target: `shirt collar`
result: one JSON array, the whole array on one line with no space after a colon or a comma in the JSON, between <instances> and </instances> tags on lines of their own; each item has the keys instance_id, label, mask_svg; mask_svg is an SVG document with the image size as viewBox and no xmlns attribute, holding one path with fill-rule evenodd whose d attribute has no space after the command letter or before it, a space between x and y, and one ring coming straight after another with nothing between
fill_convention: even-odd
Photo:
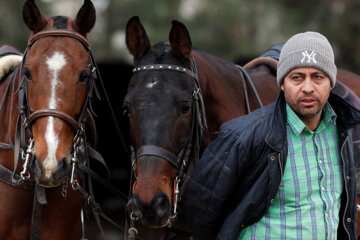
<instances>
[{"instance_id":1,"label":"shirt collar","mask_svg":"<svg viewBox=\"0 0 360 240\"><path fill-rule=\"evenodd\" d=\"M326 103L324 107L323 108L323 113L325 114L320 123L318 127L315 131L311 131L303 122L297 115L290 106L286 103L287 122L294 133L298 136L304 131L311 132L309 133L319 132L326 128L329 124L333 123L336 124L336 114L333 109L329 103Z\"/></svg>"}]
</instances>

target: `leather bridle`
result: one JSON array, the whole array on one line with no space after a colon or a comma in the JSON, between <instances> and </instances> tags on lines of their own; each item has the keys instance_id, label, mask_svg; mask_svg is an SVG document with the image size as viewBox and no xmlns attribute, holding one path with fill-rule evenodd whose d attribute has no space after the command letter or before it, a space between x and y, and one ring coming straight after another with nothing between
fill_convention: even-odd
<instances>
[{"instance_id":1,"label":"leather bridle","mask_svg":"<svg viewBox=\"0 0 360 240\"><path fill-rule=\"evenodd\" d=\"M86 118L85 115L89 115L88 109L92 110L90 98L92 97L93 91L96 87L95 82L97 75L94 59L90 49L90 45L86 38L78 33L66 30L48 30L37 33L30 37L27 47L24 53L20 71L20 85L17 91L19 98L19 115L16 128L16 135L21 137L21 141L17 140L16 136L15 140L14 151L15 151L14 160L14 178L16 167L17 167L18 157L17 153L20 153L19 148L23 147L25 143L25 130L29 138L29 141L33 141L31 127L34 123L37 120L44 117L54 117L60 119L68 124L73 129L77 136L84 135L85 123ZM89 55L89 65L88 65L91 75L87 82L87 93L78 120L66 113L56 109L40 109L33 111L28 101L27 84L23 72L23 66L26 60L27 54L35 42L40 39L47 37L64 37L73 38L80 42L88 53ZM25 161L21 178L16 180L20 183L25 181L25 174L28 163ZM28 154L32 154L33 151L28 144L27 149ZM32 158L29 157L26 159L31 162ZM75 143L77 139L74 138L73 142Z\"/></svg>"},{"instance_id":2,"label":"leather bridle","mask_svg":"<svg viewBox=\"0 0 360 240\"><path fill-rule=\"evenodd\" d=\"M50 30L37 33L30 37L27 48L24 53L22 62L16 73L20 75L19 80L19 88L15 89L16 76L13 74L9 82L9 86L12 81L12 86L9 122L12 123L13 96L18 95L18 115L16 123L15 137L14 141L10 138L10 143L0 143L0 148L8 149L14 151L14 170L12 171L0 164L0 180L18 188L27 189L31 189L35 190L31 229L31 240L39 239L41 215L41 205L47 204L45 188L36 184L34 178L27 172L29 163L33 160L34 142L31 127L34 122L41 118L50 116L60 119L68 124L76 134L73 141L72 160L71 184L74 190L81 195L93 209L96 220L100 217L106 217L92 196L91 189L89 194L81 187L74 176L78 167L92 177L97 177L90 169L78 163L80 158L83 162L90 156L102 163L106 164L98 153L88 145L85 132L85 125L88 120L94 124L91 100L94 91L99 99L99 94L94 81L100 76L89 44L85 37L77 33L66 30ZM32 111L28 101L27 85L24 76L23 69L27 54L35 42L40 39L47 37L64 37L73 38L80 42L89 54L89 68L91 75L87 81L87 93L79 117L76 119L68 114L56 109L40 109ZM16 173L19 159L23 159L23 168L20 174ZM92 130L95 139L96 137L95 126ZM12 50L9 54L18 53ZM63 190L62 194L66 194L66 190ZM11 125L8 126L10 131ZM8 92L10 87L7 87Z\"/></svg>"},{"instance_id":3,"label":"leather bridle","mask_svg":"<svg viewBox=\"0 0 360 240\"><path fill-rule=\"evenodd\" d=\"M198 73L195 60L192 58L192 70L178 65L162 64L153 64L136 66L133 70L134 74L144 71L175 71L190 76L194 81L194 86L192 96L193 99L192 104L192 109L193 113L192 116L191 131L188 142L182 150L176 155L165 148L153 145L145 145L141 147L135 152L135 151L131 145L132 154L131 155L132 175L137 179L136 170L136 162L141 158L147 156L153 156L167 161L178 170L174 183L173 206L172 212L166 223L162 226L172 227L171 226L177 216L177 209L180 196L180 189L183 185L189 165L191 160L196 161L199 157L200 146L201 142L203 129L207 128L207 124L202 93L199 81ZM130 238L137 234L137 230L134 226L134 222L139 218L134 213L130 213L130 227L128 232ZM132 188L134 192L136 180Z\"/></svg>"}]
</instances>

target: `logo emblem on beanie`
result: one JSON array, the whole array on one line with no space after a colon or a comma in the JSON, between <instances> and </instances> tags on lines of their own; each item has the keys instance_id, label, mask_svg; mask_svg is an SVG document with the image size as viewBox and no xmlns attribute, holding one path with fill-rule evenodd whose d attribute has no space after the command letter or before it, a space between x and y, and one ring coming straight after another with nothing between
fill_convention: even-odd
<instances>
[{"instance_id":1,"label":"logo emblem on beanie","mask_svg":"<svg viewBox=\"0 0 360 240\"><path fill-rule=\"evenodd\" d=\"M317 61L315 59L316 54L312 49L310 53L306 50L302 52L303 57L301 61L301 63L305 63L304 62L307 58L307 61L305 62L310 63L312 61L313 63L317 63Z\"/></svg>"}]
</instances>

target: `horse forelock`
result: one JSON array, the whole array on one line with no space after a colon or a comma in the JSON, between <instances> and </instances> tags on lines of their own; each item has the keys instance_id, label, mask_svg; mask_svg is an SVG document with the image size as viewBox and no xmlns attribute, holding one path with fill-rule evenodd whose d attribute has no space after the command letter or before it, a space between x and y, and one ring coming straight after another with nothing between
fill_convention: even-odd
<instances>
[{"instance_id":1,"label":"horse forelock","mask_svg":"<svg viewBox=\"0 0 360 240\"><path fill-rule=\"evenodd\" d=\"M68 24L69 26L68 22L69 18L65 16L53 16L55 17L51 17L51 18L53 21L52 25L54 29L68 29Z\"/></svg>"}]
</instances>

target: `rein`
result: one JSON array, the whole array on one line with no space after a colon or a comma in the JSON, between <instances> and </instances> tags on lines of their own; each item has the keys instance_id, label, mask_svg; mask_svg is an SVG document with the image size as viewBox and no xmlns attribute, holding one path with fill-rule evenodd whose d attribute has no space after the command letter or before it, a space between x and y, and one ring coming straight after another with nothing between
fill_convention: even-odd
<instances>
[{"instance_id":1,"label":"rein","mask_svg":"<svg viewBox=\"0 0 360 240\"><path fill-rule=\"evenodd\" d=\"M193 114L191 128L191 134L187 145L176 155L164 148L152 145L145 145L143 146L135 152L134 148L131 145L131 159L132 171L130 185L133 181L134 176L137 180L136 171L136 164L137 160L145 156L154 156L166 160L173 166L178 169L178 172L174 182L173 208L171 215L163 226L164 228L166 226L170 228L177 217L177 210L180 197L181 188L184 187L184 183L188 167L192 158L198 161L203 129L207 128L207 124L202 93L199 81L198 73L195 60L193 58L192 63L192 70L177 65L163 64L142 65L134 68L133 73L135 74L142 71L151 71L155 70L166 71L174 71L188 75L194 79L193 100L192 106L193 108ZM130 227L128 230L129 239L136 239L138 231L135 227L135 222L139 219L133 211L130 215ZM135 190L136 179L132 187L133 191L129 191L129 194Z\"/></svg>"},{"instance_id":2,"label":"rein","mask_svg":"<svg viewBox=\"0 0 360 240\"><path fill-rule=\"evenodd\" d=\"M100 221L99 216L110 222L119 229L124 229L104 214L93 196L92 183L91 177L101 183L116 195L127 199L126 195L109 184L109 179L105 180L100 177L90 169L90 164L89 157L98 161L106 168L109 177L110 172L106 164L101 155L88 144L85 131L85 126L88 119L90 119L92 125L95 125L92 115L95 115L92 109L91 100L94 91L99 100L100 96L95 81L99 79L103 91L109 108L113 118L113 123L116 124L116 129L124 145L123 137L115 119L115 116L98 70L92 53L90 49L90 45L86 38L77 33L65 30L50 30L37 33L30 37L27 48L25 50L22 63L10 80L4 97L1 103L1 108L5 99L12 81L12 90L10 106L9 127L9 131L11 129L13 102L13 95L18 94L19 103L17 108L19 112L16 123L15 138L13 143L10 135L10 144L0 143L0 148L6 149L14 151L14 170L12 171L0 165L0 180L1 180L13 186L25 189L30 189L35 191L32 219L31 236L31 240L37 240L40 236L41 206L47 203L45 188L36 184L34 179L27 170L34 157L33 140L31 129L32 124L38 119L51 116L60 119L68 124L73 129L76 134L73 140L70 183L74 191L76 191L92 209L93 214L103 236L105 236ZM80 114L78 119L56 109L40 109L32 111L28 102L26 81L23 74L23 66L28 52L36 41L46 37L69 37L78 40L89 54L89 69L91 72L91 76L87 83L87 94ZM88 185L89 194L79 183L76 178L79 169L88 175ZM23 169L20 174L16 173L19 158L23 159ZM15 91L16 76L19 76L19 88ZM67 193L67 188L63 186L62 195L65 197ZM95 126L92 133L95 137ZM84 229L84 223L82 220L82 229ZM68 178L63 182L67 184Z\"/></svg>"}]
</instances>

